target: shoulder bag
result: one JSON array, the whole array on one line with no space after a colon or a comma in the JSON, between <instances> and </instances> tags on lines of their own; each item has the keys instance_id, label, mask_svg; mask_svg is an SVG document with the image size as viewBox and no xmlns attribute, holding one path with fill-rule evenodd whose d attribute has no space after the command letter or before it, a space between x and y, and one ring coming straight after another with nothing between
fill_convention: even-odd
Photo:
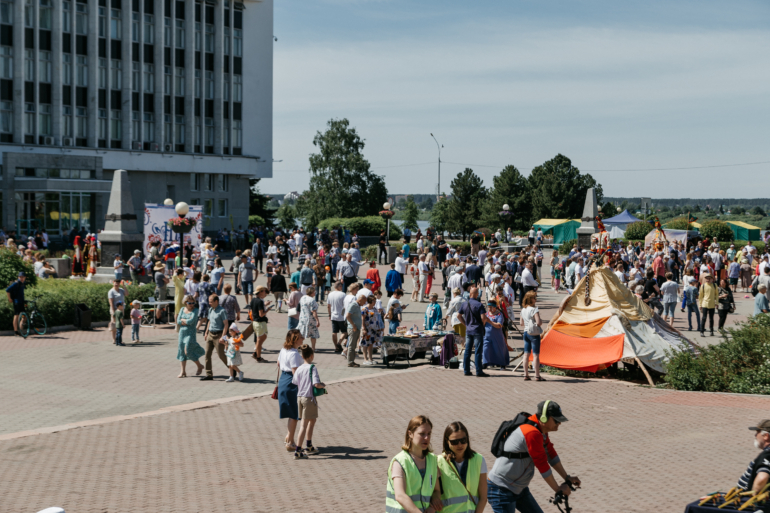
<instances>
[{"instance_id":1,"label":"shoulder bag","mask_svg":"<svg viewBox=\"0 0 770 513\"><path fill-rule=\"evenodd\" d=\"M315 397L327 394L327 390L324 388L318 388L313 385L313 374L314 364L311 364L309 369L311 384L313 395Z\"/></svg>"},{"instance_id":2,"label":"shoulder bag","mask_svg":"<svg viewBox=\"0 0 770 513\"><path fill-rule=\"evenodd\" d=\"M534 316L534 311L528 322L528 326L526 331L528 335L535 336L540 336L543 332L542 328L535 323Z\"/></svg>"},{"instance_id":3,"label":"shoulder bag","mask_svg":"<svg viewBox=\"0 0 770 513\"><path fill-rule=\"evenodd\" d=\"M271 396L272 399L277 400L278 398L278 385L280 373L280 366L279 364L278 368L276 380L276 385Z\"/></svg>"}]
</instances>

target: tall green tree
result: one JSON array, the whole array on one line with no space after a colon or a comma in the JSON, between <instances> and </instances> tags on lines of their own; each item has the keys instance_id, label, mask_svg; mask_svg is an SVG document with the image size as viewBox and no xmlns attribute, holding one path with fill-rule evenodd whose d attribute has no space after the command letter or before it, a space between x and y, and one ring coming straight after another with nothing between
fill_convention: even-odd
<instances>
[{"instance_id":1,"label":"tall green tree","mask_svg":"<svg viewBox=\"0 0 770 513\"><path fill-rule=\"evenodd\" d=\"M450 202L444 195L439 200L433 207L431 211L430 220L431 225L437 230L437 233L442 234L446 231L450 231L451 220L449 216Z\"/></svg>"},{"instance_id":2,"label":"tall green tree","mask_svg":"<svg viewBox=\"0 0 770 513\"><path fill-rule=\"evenodd\" d=\"M276 212L276 217L279 221L279 225L283 228L289 230L293 229L296 225L297 212L294 206L288 203L284 203Z\"/></svg>"},{"instance_id":3,"label":"tall green tree","mask_svg":"<svg viewBox=\"0 0 770 513\"><path fill-rule=\"evenodd\" d=\"M552 159L533 169L528 180L530 187L534 219L547 218L561 219L566 218L581 218L583 211L587 192L590 187L595 188L598 204L600 204L603 196L602 188L590 174L581 174L578 168L574 167L568 157L559 154Z\"/></svg>"},{"instance_id":4,"label":"tall green tree","mask_svg":"<svg viewBox=\"0 0 770 513\"><path fill-rule=\"evenodd\" d=\"M532 220L532 209L529 194L529 187L527 179L512 165L507 165L498 175L493 178L493 186L489 191L482 208L482 222L485 227L494 228L500 227L521 230L528 229ZM505 204L509 205L512 216L505 220L499 214Z\"/></svg>"},{"instance_id":5,"label":"tall green tree","mask_svg":"<svg viewBox=\"0 0 770 513\"><path fill-rule=\"evenodd\" d=\"M261 193L258 185L261 179L249 179L249 215L253 215L260 216L265 222L267 226L272 226L276 209L269 207L271 201L270 197Z\"/></svg>"},{"instance_id":6,"label":"tall green tree","mask_svg":"<svg viewBox=\"0 0 770 513\"><path fill-rule=\"evenodd\" d=\"M487 191L481 179L470 168L466 168L463 172L459 173L451 182L452 198L449 205L449 220L450 230L462 234L464 240L478 227L482 213L481 208L487 196Z\"/></svg>"},{"instance_id":7,"label":"tall green tree","mask_svg":"<svg viewBox=\"0 0 770 513\"><path fill-rule=\"evenodd\" d=\"M429 211L432 209L435 203L435 199L431 196L428 196L420 202L420 208Z\"/></svg>"},{"instance_id":8,"label":"tall green tree","mask_svg":"<svg viewBox=\"0 0 770 513\"><path fill-rule=\"evenodd\" d=\"M407 199L404 209L403 217L403 221L402 228L408 228L411 230L418 230L418 226L419 210L417 205L414 200L413 196L409 195Z\"/></svg>"},{"instance_id":9,"label":"tall green tree","mask_svg":"<svg viewBox=\"0 0 770 513\"><path fill-rule=\"evenodd\" d=\"M310 156L310 180L309 189L303 193L301 209L305 219L305 226L316 226L321 220L333 217L349 218L377 215L387 200L387 191L383 177L371 172L369 162L363 157L364 141L346 119L333 119L328 122L326 132L317 132L313 142L319 152Z\"/></svg>"}]
</instances>

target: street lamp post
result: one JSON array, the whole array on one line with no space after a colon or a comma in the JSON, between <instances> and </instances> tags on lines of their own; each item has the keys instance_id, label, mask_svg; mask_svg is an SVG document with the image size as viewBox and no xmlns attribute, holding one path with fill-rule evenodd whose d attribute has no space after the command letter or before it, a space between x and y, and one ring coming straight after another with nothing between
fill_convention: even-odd
<instances>
[{"instance_id":1,"label":"street lamp post","mask_svg":"<svg viewBox=\"0 0 770 513\"><path fill-rule=\"evenodd\" d=\"M435 137L431 132L431 137L433 138L437 145L438 149L438 180L437 197L437 201L440 200L441 193L440 188L440 165L441 161L440 156L441 148L443 148L443 144L441 146Z\"/></svg>"},{"instance_id":2,"label":"street lamp post","mask_svg":"<svg viewBox=\"0 0 770 513\"><path fill-rule=\"evenodd\" d=\"M386 222L386 246L389 246L389 233L390 221L390 217L387 217ZM385 202L383 206L384 211L390 211L391 206L389 202Z\"/></svg>"}]
</instances>

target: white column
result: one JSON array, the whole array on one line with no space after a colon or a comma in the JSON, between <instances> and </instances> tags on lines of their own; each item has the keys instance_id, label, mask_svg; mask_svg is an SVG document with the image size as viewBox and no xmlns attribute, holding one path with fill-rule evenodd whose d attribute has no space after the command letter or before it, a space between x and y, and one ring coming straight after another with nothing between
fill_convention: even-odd
<instances>
[{"instance_id":1,"label":"white column","mask_svg":"<svg viewBox=\"0 0 770 513\"><path fill-rule=\"evenodd\" d=\"M52 41L52 46L51 59L53 72L52 83L52 133L56 144L63 145L62 139L63 135L62 110L62 43L62 2L53 2ZM74 9L74 5L70 8Z\"/></svg>"},{"instance_id":2,"label":"white column","mask_svg":"<svg viewBox=\"0 0 770 513\"><path fill-rule=\"evenodd\" d=\"M135 138L132 134L132 76L133 70L132 49L131 30L132 2L126 1L122 3L121 21L122 23L121 56L112 56L112 59L121 58L122 74L122 91L121 118L122 124L122 148L131 150L131 143Z\"/></svg>"},{"instance_id":3,"label":"white column","mask_svg":"<svg viewBox=\"0 0 770 513\"><path fill-rule=\"evenodd\" d=\"M185 70L185 153L192 153L194 149L194 121L195 117L194 100L194 77L195 67L194 63L195 49L194 41L195 33L195 2L185 2L185 60L184 64Z\"/></svg>"},{"instance_id":4,"label":"white column","mask_svg":"<svg viewBox=\"0 0 770 513\"><path fill-rule=\"evenodd\" d=\"M154 111L156 127L155 130L155 140L162 152L164 145L164 93L163 89L164 67L164 4L163 0L154 0L154 27L155 31L154 44L154 68L155 76Z\"/></svg>"},{"instance_id":5,"label":"white column","mask_svg":"<svg viewBox=\"0 0 770 513\"><path fill-rule=\"evenodd\" d=\"M13 2L13 17L14 21L13 44L13 75L14 79L13 84L13 142L19 144L24 142L24 96L25 82L24 69L25 59L24 36L25 29L24 10L24 2L21 0ZM7 202L12 198L6 198Z\"/></svg>"},{"instance_id":6,"label":"white column","mask_svg":"<svg viewBox=\"0 0 770 513\"><path fill-rule=\"evenodd\" d=\"M87 118L88 116L87 139L87 146L94 148L98 147L97 136L98 138L98 111L99 107L98 100L98 31L99 11L98 0L88 0L87 4L88 8L88 32L87 39L88 85ZM77 46L76 36L72 43ZM109 109L109 93L107 99ZM73 2L73 8L75 8L75 3Z\"/></svg>"},{"instance_id":7,"label":"white column","mask_svg":"<svg viewBox=\"0 0 770 513\"><path fill-rule=\"evenodd\" d=\"M224 2L219 2L214 7L214 25L215 29L214 62L214 154L222 154L222 132L223 110L223 53L224 39L223 35L224 31Z\"/></svg>"}]
</instances>

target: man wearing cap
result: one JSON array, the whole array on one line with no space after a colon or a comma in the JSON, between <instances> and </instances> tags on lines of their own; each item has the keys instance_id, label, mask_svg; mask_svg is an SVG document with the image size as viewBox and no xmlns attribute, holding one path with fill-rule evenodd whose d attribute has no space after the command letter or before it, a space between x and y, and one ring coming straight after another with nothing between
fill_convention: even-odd
<instances>
[{"instance_id":1,"label":"man wearing cap","mask_svg":"<svg viewBox=\"0 0 770 513\"><path fill-rule=\"evenodd\" d=\"M134 285L139 284L139 273L141 269L142 264L141 251L137 249L127 263L129 267L131 280Z\"/></svg>"},{"instance_id":2,"label":"man wearing cap","mask_svg":"<svg viewBox=\"0 0 770 513\"><path fill-rule=\"evenodd\" d=\"M108 300L110 312L110 317L109 328L112 335L113 343L116 343L117 325L115 322L114 315L118 304L125 304L125 296L127 291L124 285L122 285L122 280L116 279L113 280L113 287L108 292Z\"/></svg>"},{"instance_id":3,"label":"man wearing cap","mask_svg":"<svg viewBox=\"0 0 770 513\"><path fill-rule=\"evenodd\" d=\"M370 263L370 268L366 274L366 279L372 281L372 290L381 290L381 280L378 269L376 267L376 263L373 259Z\"/></svg>"},{"instance_id":4,"label":"man wearing cap","mask_svg":"<svg viewBox=\"0 0 770 513\"><path fill-rule=\"evenodd\" d=\"M373 288L374 282L368 278L363 281L363 286L356 294L356 298L363 296L363 297L368 298L373 292Z\"/></svg>"},{"instance_id":5,"label":"man wearing cap","mask_svg":"<svg viewBox=\"0 0 770 513\"><path fill-rule=\"evenodd\" d=\"M504 444L504 454L497 458L488 476L488 501L495 513L504 513L516 511L537 513L542 511L529 489L529 485L534 475L535 467L554 492L561 492L567 496L572 492L567 481L578 487L582 483L578 477L567 474L550 440L550 433L558 431L560 425L568 420L563 414L559 405L552 401L543 401L537 405L537 414L529 417L526 423L521 425L509 435ZM553 474L553 469L566 481L559 486Z\"/></svg>"},{"instance_id":6,"label":"man wearing cap","mask_svg":"<svg viewBox=\"0 0 770 513\"><path fill-rule=\"evenodd\" d=\"M8 300L9 304L13 304L14 310L13 324L14 334L20 336L18 322L19 314L25 311L25 300L24 293L26 277L25 272L19 272L18 274L17 281L13 282L6 290Z\"/></svg>"},{"instance_id":7,"label":"man wearing cap","mask_svg":"<svg viewBox=\"0 0 770 513\"><path fill-rule=\"evenodd\" d=\"M765 419L760 421L756 426L748 428L754 432L754 446L762 451L754 460L750 462L748 467L738 481L737 486L743 490L752 491L756 494L767 484L770 477L770 420Z\"/></svg>"}]
</instances>

